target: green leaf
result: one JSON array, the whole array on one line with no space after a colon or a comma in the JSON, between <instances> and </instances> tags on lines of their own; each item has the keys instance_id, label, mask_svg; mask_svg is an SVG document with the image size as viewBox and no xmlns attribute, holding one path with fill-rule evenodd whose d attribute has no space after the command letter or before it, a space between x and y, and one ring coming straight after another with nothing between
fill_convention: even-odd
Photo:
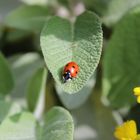
<instances>
[{"instance_id":1,"label":"green leaf","mask_svg":"<svg viewBox=\"0 0 140 140\"><path fill-rule=\"evenodd\" d=\"M84 4L86 8L97 12L99 14L97 15L103 16L106 12L110 3L112 3L110 2L114 0L83 0Z\"/></svg>"},{"instance_id":2,"label":"green leaf","mask_svg":"<svg viewBox=\"0 0 140 140\"><path fill-rule=\"evenodd\" d=\"M46 69L40 68L40 70L39 68L35 74L34 74L30 80L27 90L27 103L30 110L30 111L34 111L34 109L35 109L39 99L40 95L42 92L43 91L45 90L47 72Z\"/></svg>"},{"instance_id":3,"label":"green leaf","mask_svg":"<svg viewBox=\"0 0 140 140\"><path fill-rule=\"evenodd\" d=\"M103 60L103 95L109 100L110 104L114 107L130 106L134 104L136 101L133 94L133 88L140 85L140 75L139 77L140 67L139 63L140 57L140 45L139 47L140 41L139 37L140 35L140 27L139 29L140 21L140 7L137 7L137 8L133 10L127 15L122 19L115 29L114 33L106 49Z\"/></svg>"},{"instance_id":4,"label":"green leaf","mask_svg":"<svg viewBox=\"0 0 140 140\"><path fill-rule=\"evenodd\" d=\"M42 28L49 15L48 10L49 9L43 6L29 6L25 5L27 6L22 6L18 8L12 12L7 16L5 20L5 24L10 27L21 29L28 30L36 31L40 31Z\"/></svg>"},{"instance_id":5,"label":"green leaf","mask_svg":"<svg viewBox=\"0 0 140 140\"><path fill-rule=\"evenodd\" d=\"M4 119L4 118L8 117L20 112L21 110L20 106L18 104L10 102L7 102L3 100L0 100L0 124Z\"/></svg>"},{"instance_id":6,"label":"green leaf","mask_svg":"<svg viewBox=\"0 0 140 140\"><path fill-rule=\"evenodd\" d=\"M101 24L99 19L94 13L90 12L84 12L84 13L77 17L76 23L72 24L68 21L59 17L54 17L49 20L43 30L41 36L41 45L43 53L46 63L56 82L62 87L65 92L72 93L78 92L83 87L94 72L99 62L102 48L102 33ZM80 68L80 72L78 74L77 78L74 79L66 83L63 82L62 77L62 72L65 65L70 61L74 61L78 64Z\"/></svg>"},{"instance_id":7,"label":"green leaf","mask_svg":"<svg viewBox=\"0 0 140 140\"><path fill-rule=\"evenodd\" d=\"M73 121L71 116L68 111L60 107L54 107L47 113L44 119L44 124L40 126L36 121L34 117L31 113L27 112L23 112L19 114L14 115L6 118L0 125L0 139L3 140L45 140L73 140Z\"/></svg>"},{"instance_id":8,"label":"green leaf","mask_svg":"<svg viewBox=\"0 0 140 140\"><path fill-rule=\"evenodd\" d=\"M32 114L27 112L22 112L24 113L14 115L8 118L7 118L1 123L0 128L0 139L3 140L28 140L26 139L31 140L35 140L36 138L36 121Z\"/></svg>"},{"instance_id":9,"label":"green leaf","mask_svg":"<svg viewBox=\"0 0 140 140\"><path fill-rule=\"evenodd\" d=\"M68 111L60 107L55 107L53 108L46 114L45 119L45 123L42 130L42 134L40 139L38 140L46 140L47 137L47 140L73 140L73 136L74 126L72 118Z\"/></svg>"},{"instance_id":10,"label":"green leaf","mask_svg":"<svg viewBox=\"0 0 140 140\"><path fill-rule=\"evenodd\" d=\"M15 86L11 93L11 95L15 98L19 98L23 99L23 97L24 97L27 90L27 86L30 79L38 69L44 66L43 59L36 53L26 53L28 54L20 55L22 54L18 55L15 55L9 58L9 64L10 64L13 71L13 73L15 81Z\"/></svg>"},{"instance_id":11,"label":"green leaf","mask_svg":"<svg viewBox=\"0 0 140 140\"><path fill-rule=\"evenodd\" d=\"M115 1L117 0L112 0L111 2L110 0L109 6L108 4L107 11L105 13L104 18L103 16L103 21L106 25L111 26L109 25L114 25L116 23L130 10L134 7L140 4L140 1L138 0L128 0L122 1L124 0L119 0Z\"/></svg>"},{"instance_id":12,"label":"green leaf","mask_svg":"<svg viewBox=\"0 0 140 140\"><path fill-rule=\"evenodd\" d=\"M95 78L95 73L91 78L86 84L84 88L78 92L76 93L78 94L67 94L66 92L62 91L62 90L57 84L56 87L57 94L58 94L60 99L65 106L66 108L70 109L74 109L80 107L84 102L85 104L85 102L89 97L92 92L92 90L95 84L96 79Z\"/></svg>"},{"instance_id":13,"label":"green leaf","mask_svg":"<svg viewBox=\"0 0 140 140\"><path fill-rule=\"evenodd\" d=\"M115 24L130 10L136 6L140 4L140 0L84 0L87 7L89 9L95 10L99 15L101 15L103 23L104 23L108 26L111 26Z\"/></svg>"},{"instance_id":14,"label":"green leaf","mask_svg":"<svg viewBox=\"0 0 140 140\"><path fill-rule=\"evenodd\" d=\"M2 54L1 52L0 54L0 94L5 94L9 93L12 89L14 85L14 82L12 74L9 66L6 60Z\"/></svg>"}]
</instances>

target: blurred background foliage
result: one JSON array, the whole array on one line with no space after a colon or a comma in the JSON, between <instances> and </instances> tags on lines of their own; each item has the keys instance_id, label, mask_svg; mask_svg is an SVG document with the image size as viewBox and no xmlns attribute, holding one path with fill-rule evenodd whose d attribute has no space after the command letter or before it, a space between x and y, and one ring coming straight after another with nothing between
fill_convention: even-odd
<instances>
[{"instance_id":1,"label":"blurred background foliage","mask_svg":"<svg viewBox=\"0 0 140 140\"><path fill-rule=\"evenodd\" d=\"M55 0L0 0L0 85L0 139L13 137L16 140L18 136L26 140L25 135L32 139L45 140L46 138L55 140L59 137L61 140L65 139L55 132L52 136L50 132L61 129L68 130L62 133L70 140L71 140L73 132L72 128L73 126L71 117L65 109L68 109L74 120L75 129L74 130L74 140L114 140L113 132L115 127L124 120L133 119L137 122L138 130L140 130L140 121L139 117L140 113L140 106L136 104L136 100L132 93L133 88L140 85L140 75L139 77L140 67L139 63L140 57L140 0ZM101 60L95 73L86 84L82 90L75 94L70 95L63 91L55 82L47 68L40 47L40 33L46 21L51 17L55 15L63 17L72 20L87 9L94 12L101 18L103 33L103 48ZM10 134L7 128L11 129L16 128ZM58 125L58 121L63 121L64 125ZM62 106L64 109L54 106ZM30 126L27 130L26 126ZM66 124L68 120L70 123ZM35 122L42 122L39 124Z\"/></svg>"}]
</instances>

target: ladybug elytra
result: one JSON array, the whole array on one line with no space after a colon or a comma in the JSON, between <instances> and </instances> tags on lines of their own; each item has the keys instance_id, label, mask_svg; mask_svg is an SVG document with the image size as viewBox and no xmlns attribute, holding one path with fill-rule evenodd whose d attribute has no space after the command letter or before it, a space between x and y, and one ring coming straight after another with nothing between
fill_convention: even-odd
<instances>
[{"instance_id":1,"label":"ladybug elytra","mask_svg":"<svg viewBox=\"0 0 140 140\"><path fill-rule=\"evenodd\" d=\"M64 83L76 77L79 71L79 65L78 67L77 63L73 62L70 62L66 64L64 68L63 75Z\"/></svg>"}]
</instances>

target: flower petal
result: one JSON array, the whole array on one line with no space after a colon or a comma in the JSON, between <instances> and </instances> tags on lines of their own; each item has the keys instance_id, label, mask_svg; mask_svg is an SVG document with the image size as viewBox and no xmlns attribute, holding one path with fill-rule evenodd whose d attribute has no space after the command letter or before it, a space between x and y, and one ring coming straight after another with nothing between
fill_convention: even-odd
<instances>
[{"instance_id":1,"label":"flower petal","mask_svg":"<svg viewBox=\"0 0 140 140\"><path fill-rule=\"evenodd\" d=\"M140 96L140 87L137 87L133 89L134 95L139 96Z\"/></svg>"},{"instance_id":2,"label":"flower petal","mask_svg":"<svg viewBox=\"0 0 140 140\"><path fill-rule=\"evenodd\" d=\"M124 139L125 140L129 139L128 140L130 139L131 140L135 140L135 139L137 135L137 132L136 125L135 121L131 120L132 121L128 121L122 124L121 126L117 127L114 134L117 139L122 140Z\"/></svg>"},{"instance_id":3,"label":"flower petal","mask_svg":"<svg viewBox=\"0 0 140 140\"><path fill-rule=\"evenodd\" d=\"M138 134L135 140L140 140L140 134Z\"/></svg>"},{"instance_id":4,"label":"flower petal","mask_svg":"<svg viewBox=\"0 0 140 140\"><path fill-rule=\"evenodd\" d=\"M140 96L137 97L137 102L140 103Z\"/></svg>"}]
</instances>

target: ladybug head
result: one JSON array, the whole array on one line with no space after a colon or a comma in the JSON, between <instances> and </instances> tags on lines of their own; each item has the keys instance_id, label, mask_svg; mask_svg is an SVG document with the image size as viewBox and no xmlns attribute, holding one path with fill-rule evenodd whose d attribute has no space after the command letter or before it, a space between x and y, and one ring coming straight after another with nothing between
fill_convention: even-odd
<instances>
[{"instance_id":1,"label":"ladybug head","mask_svg":"<svg viewBox=\"0 0 140 140\"><path fill-rule=\"evenodd\" d=\"M63 75L63 77L64 83L72 79L70 72L71 71L66 71Z\"/></svg>"}]
</instances>

